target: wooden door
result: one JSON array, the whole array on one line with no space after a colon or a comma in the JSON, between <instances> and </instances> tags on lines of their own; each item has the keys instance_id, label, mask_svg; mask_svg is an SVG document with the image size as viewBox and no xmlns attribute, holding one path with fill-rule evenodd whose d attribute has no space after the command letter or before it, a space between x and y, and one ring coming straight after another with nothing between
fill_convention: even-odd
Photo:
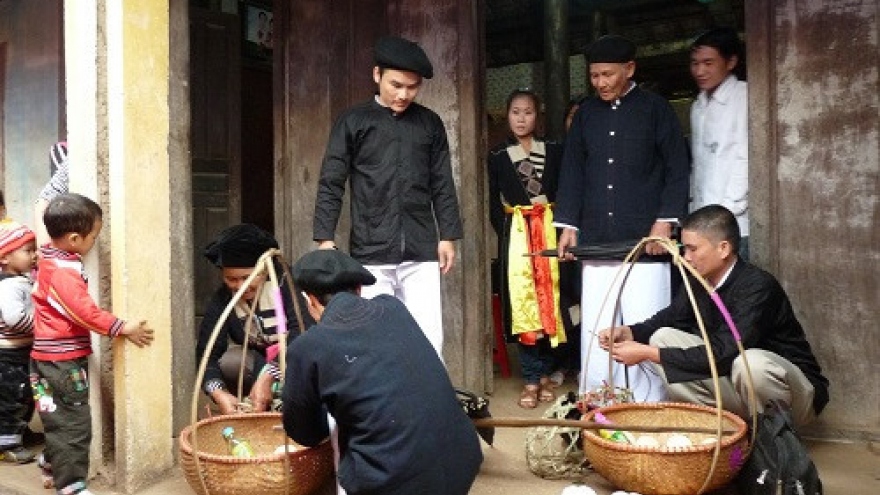
<instances>
[{"instance_id":1,"label":"wooden door","mask_svg":"<svg viewBox=\"0 0 880 495\"><path fill-rule=\"evenodd\" d=\"M240 19L235 15L190 8L190 71L191 131L194 261L196 315L201 316L208 299L219 283L217 271L202 255L203 248L224 228L239 222L241 217L240 126Z\"/></svg>"}]
</instances>

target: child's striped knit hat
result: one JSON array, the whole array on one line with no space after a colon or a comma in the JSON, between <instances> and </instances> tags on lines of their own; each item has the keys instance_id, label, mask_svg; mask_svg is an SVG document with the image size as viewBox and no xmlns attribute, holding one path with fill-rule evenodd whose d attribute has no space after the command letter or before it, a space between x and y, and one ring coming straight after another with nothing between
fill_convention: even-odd
<instances>
[{"instance_id":1,"label":"child's striped knit hat","mask_svg":"<svg viewBox=\"0 0 880 495\"><path fill-rule=\"evenodd\" d=\"M0 257L8 254L20 248L29 242L35 240L35 232L26 226L13 221L0 222Z\"/></svg>"}]
</instances>

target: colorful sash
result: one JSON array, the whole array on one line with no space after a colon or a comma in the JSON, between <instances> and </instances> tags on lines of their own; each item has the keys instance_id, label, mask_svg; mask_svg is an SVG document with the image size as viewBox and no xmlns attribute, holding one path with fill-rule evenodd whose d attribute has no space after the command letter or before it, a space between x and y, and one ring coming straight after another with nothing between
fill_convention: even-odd
<instances>
[{"instance_id":1,"label":"colorful sash","mask_svg":"<svg viewBox=\"0 0 880 495\"><path fill-rule=\"evenodd\" d=\"M506 212L512 215L509 235L507 280L510 296L511 322L511 333L518 336L520 342L527 345L534 345L541 331L549 337L552 348L566 341L559 304L559 268L557 259L540 256L523 256L527 253L556 248L556 231L552 223L553 217L550 205L536 204L531 206L505 207Z\"/></svg>"}]
</instances>

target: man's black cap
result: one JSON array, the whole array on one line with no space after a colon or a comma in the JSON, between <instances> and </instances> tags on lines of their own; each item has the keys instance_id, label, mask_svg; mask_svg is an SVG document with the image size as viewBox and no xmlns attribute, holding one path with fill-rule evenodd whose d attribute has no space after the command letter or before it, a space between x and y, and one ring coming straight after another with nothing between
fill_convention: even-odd
<instances>
[{"instance_id":1,"label":"man's black cap","mask_svg":"<svg viewBox=\"0 0 880 495\"><path fill-rule=\"evenodd\" d=\"M379 39L374 50L375 63L380 67L414 72L426 79L431 79L433 75L433 67L424 50L417 43L395 36L386 36Z\"/></svg>"},{"instance_id":2,"label":"man's black cap","mask_svg":"<svg viewBox=\"0 0 880 495\"><path fill-rule=\"evenodd\" d=\"M364 285L373 285L377 279L358 262L343 252L333 249L319 249L307 253L294 263L292 270L292 276L295 284L306 292L324 294L331 293Z\"/></svg>"},{"instance_id":3,"label":"man's black cap","mask_svg":"<svg viewBox=\"0 0 880 495\"><path fill-rule=\"evenodd\" d=\"M630 40L622 36L616 35L607 35L598 39L590 45L585 53L588 64L597 63L626 63L635 60L636 50L636 45Z\"/></svg>"},{"instance_id":4,"label":"man's black cap","mask_svg":"<svg viewBox=\"0 0 880 495\"><path fill-rule=\"evenodd\" d=\"M203 254L214 265L221 268L253 268L259 259L267 250L279 247L277 240L268 232L252 224L239 224L227 228L219 233L215 240L206 247Z\"/></svg>"}]
</instances>

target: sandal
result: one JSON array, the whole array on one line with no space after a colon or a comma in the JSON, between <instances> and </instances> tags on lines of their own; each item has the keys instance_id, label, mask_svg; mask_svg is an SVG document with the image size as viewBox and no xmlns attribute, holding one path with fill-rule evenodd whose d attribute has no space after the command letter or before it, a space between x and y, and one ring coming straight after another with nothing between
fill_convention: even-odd
<instances>
[{"instance_id":1,"label":"sandal","mask_svg":"<svg viewBox=\"0 0 880 495\"><path fill-rule=\"evenodd\" d=\"M540 402L551 402L555 400L556 396L553 390L552 382L546 377L542 377L540 383L538 394L538 398Z\"/></svg>"},{"instance_id":2,"label":"sandal","mask_svg":"<svg viewBox=\"0 0 880 495\"><path fill-rule=\"evenodd\" d=\"M520 395L518 405L522 408L529 409L533 409L537 407L538 395L540 387L535 384L526 384L524 387Z\"/></svg>"}]
</instances>

